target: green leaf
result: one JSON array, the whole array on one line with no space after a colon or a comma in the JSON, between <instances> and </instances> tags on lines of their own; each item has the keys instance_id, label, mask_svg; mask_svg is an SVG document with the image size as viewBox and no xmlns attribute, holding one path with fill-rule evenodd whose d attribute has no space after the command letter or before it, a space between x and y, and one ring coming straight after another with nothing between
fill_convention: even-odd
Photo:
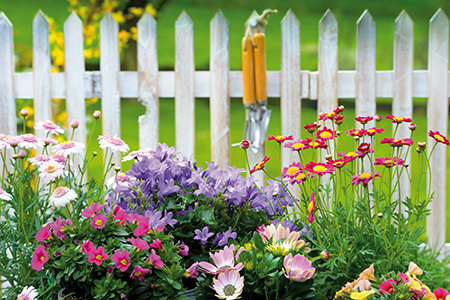
<instances>
[{"instance_id":1,"label":"green leaf","mask_svg":"<svg viewBox=\"0 0 450 300\"><path fill-rule=\"evenodd\" d=\"M202 206L198 208L197 207L196 211L198 215L206 224L211 225L217 225L217 223L214 217L214 208L209 206Z\"/></svg>"}]
</instances>

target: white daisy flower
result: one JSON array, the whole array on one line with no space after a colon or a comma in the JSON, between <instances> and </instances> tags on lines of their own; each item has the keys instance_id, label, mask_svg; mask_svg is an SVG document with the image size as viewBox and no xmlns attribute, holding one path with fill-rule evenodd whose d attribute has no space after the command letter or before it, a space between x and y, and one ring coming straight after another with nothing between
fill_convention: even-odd
<instances>
[{"instance_id":1,"label":"white daisy flower","mask_svg":"<svg viewBox=\"0 0 450 300\"><path fill-rule=\"evenodd\" d=\"M37 290L33 287L32 286L28 287L25 287L22 291L18 296L17 300L33 300L37 298L38 294Z\"/></svg>"},{"instance_id":2,"label":"white daisy flower","mask_svg":"<svg viewBox=\"0 0 450 300\"><path fill-rule=\"evenodd\" d=\"M133 159L139 161L143 159L141 158L148 157L150 158L154 155L150 152L151 150L150 148L146 148L144 149L140 149L136 151L133 151L126 156L122 158L122 162L128 161Z\"/></svg>"},{"instance_id":3,"label":"white daisy flower","mask_svg":"<svg viewBox=\"0 0 450 300\"><path fill-rule=\"evenodd\" d=\"M61 187L56 188L49 200L51 205L52 204L58 207L62 207L64 206L72 200L76 199L77 195L75 191L66 187L61 186Z\"/></svg>"},{"instance_id":4,"label":"white daisy flower","mask_svg":"<svg viewBox=\"0 0 450 300\"><path fill-rule=\"evenodd\" d=\"M43 179L48 179L51 181L55 180L58 177L63 173L64 166L60 163L54 160L50 160L41 164L39 168L39 176Z\"/></svg>"},{"instance_id":5,"label":"white daisy flower","mask_svg":"<svg viewBox=\"0 0 450 300\"><path fill-rule=\"evenodd\" d=\"M12 195L11 195L2 189L0 187L0 199L5 200L10 200L12 199Z\"/></svg>"},{"instance_id":6,"label":"white daisy flower","mask_svg":"<svg viewBox=\"0 0 450 300\"><path fill-rule=\"evenodd\" d=\"M216 296L221 299L231 300L239 298L239 296L242 292L244 286L243 277L241 277L238 271L226 269L223 273L220 273L217 277L217 279L213 278L213 289L217 292Z\"/></svg>"},{"instance_id":7,"label":"white daisy flower","mask_svg":"<svg viewBox=\"0 0 450 300\"><path fill-rule=\"evenodd\" d=\"M66 156L76 153L80 153L84 150L85 146L82 143L74 141L66 141L52 147L52 151L56 152L54 153L56 154Z\"/></svg>"},{"instance_id":8,"label":"white daisy flower","mask_svg":"<svg viewBox=\"0 0 450 300\"><path fill-rule=\"evenodd\" d=\"M124 153L129 151L129 147L125 142L115 135L116 136L109 135L105 135L103 136L99 136L98 138L100 146L101 149L109 148L114 152L120 151L120 152Z\"/></svg>"},{"instance_id":9,"label":"white daisy flower","mask_svg":"<svg viewBox=\"0 0 450 300\"><path fill-rule=\"evenodd\" d=\"M64 133L64 130L54 123L49 120L44 121L36 122L34 128L36 130L43 130L47 133L58 135Z\"/></svg>"},{"instance_id":10,"label":"white daisy flower","mask_svg":"<svg viewBox=\"0 0 450 300\"><path fill-rule=\"evenodd\" d=\"M45 144L41 139L36 136L32 134L24 134L20 136L21 140L18 146L28 149L30 148L39 149L37 148L42 148L46 145Z\"/></svg>"},{"instance_id":11,"label":"white daisy flower","mask_svg":"<svg viewBox=\"0 0 450 300\"><path fill-rule=\"evenodd\" d=\"M118 185L122 186L131 187L132 185L136 180L135 178L124 173L118 173L117 176L118 177L114 176L108 179L106 183L107 188L111 188L115 189L117 186Z\"/></svg>"},{"instance_id":12,"label":"white daisy flower","mask_svg":"<svg viewBox=\"0 0 450 300\"><path fill-rule=\"evenodd\" d=\"M33 165L41 166L44 162L48 162L52 160L52 158L46 155L35 155L37 156L28 159L29 162Z\"/></svg>"}]
</instances>

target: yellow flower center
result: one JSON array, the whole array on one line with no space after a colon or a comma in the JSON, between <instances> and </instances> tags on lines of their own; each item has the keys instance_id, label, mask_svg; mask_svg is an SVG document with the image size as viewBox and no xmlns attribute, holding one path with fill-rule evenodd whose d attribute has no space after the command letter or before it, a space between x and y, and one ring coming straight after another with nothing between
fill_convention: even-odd
<instances>
[{"instance_id":1,"label":"yellow flower center","mask_svg":"<svg viewBox=\"0 0 450 300\"><path fill-rule=\"evenodd\" d=\"M40 260L43 261L44 261L45 258L44 255L41 255Z\"/></svg>"},{"instance_id":2,"label":"yellow flower center","mask_svg":"<svg viewBox=\"0 0 450 300\"><path fill-rule=\"evenodd\" d=\"M295 174L300 170L296 167L291 167L287 170L287 174L289 175L293 175Z\"/></svg>"},{"instance_id":3,"label":"yellow flower center","mask_svg":"<svg viewBox=\"0 0 450 300\"><path fill-rule=\"evenodd\" d=\"M229 284L224 287L223 292L225 295L226 296L233 296L236 290L236 288L232 285Z\"/></svg>"},{"instance_id":4,"label":"yellow flower center","mask_svg":"<svg viewBox=\"0 0 450 300\"><path fill-rule=\"evenodd\" d=\"M136 277L140 276L141 275L142 275L141 271L136 271L135 274Z\"/></svg>"},{"instance_id":5,"label":"yellow flower center","mask_svg":"<svg viewBox=\"0 0 450 300\"><path fill-rule=\"evenodd\" d=\"M371 174L369 173L362 173L360 176L360 177L365 178L370 178L371 176Z\"/></svg>"},{"instance_id":6,"label":"yellow flower center","mask_svg":"<svg viewBox=\"0 0 450 300\"><path fill-rule=\"evenodd\" d=\"M359 130L355 130L354 133L355 135L359 134Z\"/></svg>"},{"instance_id":7,"label":"yellow flower center","mask_svg":"<svg viewBox=\"0 0 450 300\"><path fill-rule=\"evenodd\" d=\"M297 180L304 179L302 178L306 177L306 175L302 173L301 173L296 177Z\"/></svg>"},{"instance_id":8,"label":"yellow flower center","mask_svg":"<svg viewBox=\"0 0 450 300\"><path fill-rule=\"evenodd\" d=\"M312 213L311 212L313 208L314 204L312 201L311 201L308 206L308 210L307 208L308 212Z\"/></svg>"},{"instance_id":9,"label":"yellow flower center","mask_svg":"<svg viewBox=\"0 0 450 300\"><path fill-rule=\"evenodd\" d=\"M358 155L354 152L349 152L349 154L348 152L346 156L350 157L354 157Z\"/></svg>"},{"instance_id":10,"label":"yellow flower center","mask_svg":"<svg viewBox=\"0 0 450 300\"><path fill-rule=\"evenodd\" d=\"M310 142L310 145L313 147L315 147L319 145L319 143L315 142Z\"/></svg>"},{"instance_id":11,"label":"yellow flower center","mask_svg":"<svg viewBox=\"0 0 450 300\"><path fill-rule=\"evenodd\" d=\"M285 137L283 136L278 135L277 134L276 139L282 139Z\"/></svg>"},{"instance_id":12,"label":"yellow flower center","mask_svg":"<svg viewBox=\"0 0 450 300\"><path fill-rule=\"evenodd\" d=\"M402 122L404 119L400 117L394 117L393 120L397 122Z\"/></svg>"},{"instance_id":13,"label":"yellow flower center","mask_svg":"<svg viewBox=\"0 0 450 300\"><path fill-rule=\"evenodd\" d=\"M384 163L387 164L391 164L394 162L391 160L385 160Z\"/></svg>"},{"instance_id":14,"label":"yellow flower center","mask_svg":"<svg viewBox=\"0 0 450 300\"><path fill-rule=\"evenodd\" d=\"M335 113L333 112L329 113L325 116L330 117L334 117L335 115Z\"/></svg>"},{"instance_id":15,"label":"yellow flower center","mask_svg":"<svg viewBox=\"0 0 450 300\"><path fill-rule=\"evenodd\" d=\"M56 168L54 166L50 166L47 168L47 172L50 173L52 173L56 171Z\"/></svg>"},{"instance_id":16,"label":"yellow flower center","mask_svg":"<svg viewBox=\"0 0 450 300\"><path fill-rule=\"evenodd\" d=\"M367 132L370 133L375 133L375 130L373 129L368 129Z\"/></svg>"},{"instance_id":17,"label":"yellow flower center","mask_svg":"<svg viewBox=\"0 0 450 300\"><path fill-rule=\"evenodd\" d=\"M101 220L96 220L95 223L95 225L103 225L103 221Z\"/></svg>"},{"instance_id":18,"label":"yellow flower center","mask_svg":"<svg viewBox=\"0 0 450 300\"><path fill-rule=\"evenodd\" d=\"M317 165L313 167L313 170L317 172L323 172L327 170L326 167L325 167L321 165Z\"/></svg>"},{"instance_id":19,"label":"yellow flower center","mask_svg":"<svg viewBox=\"0 0 450 300\"><path fill-rule=\"evenodd\" d=\"M322 138L328 138L332 137L332 134L329 132L325 131L321 133L320 136Z\"/></svg>"},{"instance_id":20,"label":"yellow flower center","mask_svg":"<svg viewBox=\"0 0 450 300\"><path fill-rule=\"evenodd\" d=\"M296 143L291 146L294 148L300 148L305 146L301 143Z\"/></svg>"},{"instance_id":21,"label":"yellow flower center","mask_svg":"<svg viewBox=\"0 0 450 300\"><path fill-rule=\"evenodd\" d=\"M444 138L441 136L437 134L435 134L434 137L435 139L441 142L444 142Z\"/></svg>"},{"instance_id":22,"label":"yellow flower center","mask_svg":"<svg viewBox=\"0 0 450 300\"><path fill-rule=\"evenodd\" d=\"M123 259L119 262L123 265L127 265L128 261L125 259Z\"/></svg>"},{"instance_id":23,"label":"yellow flower center","mask_svg":"<svg viewBox=\"0 0 450 300\"><path fill-rule=\"evenodd\" d=\"M100 254L95 257L97 260L102 260L102 254L101 256Z\"/></svg>"}]
</instances>

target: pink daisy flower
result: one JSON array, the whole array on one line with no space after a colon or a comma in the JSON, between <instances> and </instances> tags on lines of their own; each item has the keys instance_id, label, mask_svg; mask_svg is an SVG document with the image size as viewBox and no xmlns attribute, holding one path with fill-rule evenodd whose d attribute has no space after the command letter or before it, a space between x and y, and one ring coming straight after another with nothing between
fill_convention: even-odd
<instances>
[{"instance_id":1,"label":"pink daisy flower","mask_svg":"<svg viewBox=\"0 0 450 300\"><path fill-rule=\"evenodd\" d=\"M450 145L450 143L448 139L446 137L439 133L439 131L434 132L430 130L428 133L428 136L432 137L436 142L442 143L448 146Z\"/></svg>"},{"instance_id":2,"label":"pink daisy flower","mask_svg":"<svg viewBox=\"0 0 450 300\"><path fill-rule=\"evenodd\" d=\"M400 158L394 157L389 157L383 158L385 157L381 157L375 159L374 165L383 165L387 167L395 166L398 165L402 165L404 164L404 160Z\"/></svg>"},{"instance_id":3,"label":"pink daisy flower","mask_svg":"<svg viewBox=\"0 0 450 300\"><path fill-rule=\"evenodd\" d=\"M17 147L22 140L21 136L13 136L7 135L2 137L3 143L7 144L6 145L15 148L13 147Z\"/></svg>"},{"instance_id":4,"label":"pink daisy flower","mask_svg":"<svg viewBox=\"0 0 450 300\"><path fill-rule=\"evenodd\" d=\"M329 120L327 119L331 120L342 111L341 110L339 107L337 108L333 111L329 113L324 113L319 116L319 120Z\"/></svg>"},{"instance_id":5,"label":"pink daisy flower","mask_svg":"<svg viewBox=\"0 0 450 300\"><path fill-rule=\"evenodd\" d=\"M240 276L239 272L232 270L225 270L225 272L218 274L217 278L213 278L213 283L212 287L216 293L216 297L222 299L236 299L240 298L240 296L243 290L244 284L244 277Z\"/></svg>"},{"instance_id":6,"label":"pink daisy flower","mask_svg":"<svg viewBox=\"0 0 450 300\"><path fill-rule=\"evenodd\" d=\"M28 159L28 161L33 165L41 166L44 162L48 162L52 160L49 156L45 155L36 155L35 157L31 158Z\"/></svg>"},{"instance_id":7,"label":"pink daisy flower","mask_svg":"<svg viewBox=\"0 0 450 300\"><path fill-rule=\"evenodd\" d=\"M64 165L65 165L67 158L66 156L62 155L54 154L56 155L52 155L51 158L52 159Z\"/></svg>"},{"instance_id":8,"label":"pink daisy flower","mask_svg":"<svg viewBox=\"0 0 450 300\"><path fill-rule=\"evenodd\" d=\"M306 174L302 173L298 173L295 177L289 179L289 182L291 185L303 183L308 178L310 178L314 176L310 173Z\"/></svg>"},{"instance_id":9,"label":"pink daisy flower","mask_svg":"<svg viewBox=\"0 0 450 300\"><path fill-rule=\"evenodd\" d=\"M58 142L56 139L50 138L42 138L40 139L44 142L45 146L47 146L51 144L55 145L59 143Z\"/></svg>"},{"instance_id":10,"label":"pink daisy flower","mask_svg":"<svg viewBox=\"0 0 450 300\"><path fill-rule=\"evenodd\" d=\"M293 151L298 151L306 149L312 147L308 144L310 143L305 143L304 141L300 140L295 140L297 141L287 142L283 145L283 147L292 149L290 150Z\"/></svg>"},{"instance_id":11,"label":"pink daisy flower","mask_svg":"<svg viewBox=\"0 0 450 300\"><path fill-rule=\"evenodd\" d=\"M308 131L310 133L312 133L322 125L318 122L316 122L314 123L308 124L304 126L304 129Z\"/></svg>"},{"instance_id":12,"label":"pink daisy flower","mask_svg":"<svg viewBox=\"0 0 450 300\"><path fill-rule=\"evenodd\" d=\"M335 136L336 138L336 132L331 129L327 129L329 128L325 127L322 129L317 131L317 138L321 139L322 140L330 140L334 139Z\"/></svg>"},{"instance_id":13,"label":"pink daisy flower","mask_svg":"<svg viewBox=\"0 0 450 300\"><path fill-rule=\"evenodd\" d=\"M52 150L56 153L54 154L66 156L73 154L80 153L84 150L85 146L82 143L74 141L66 141L52 147Z\"/></svg>"},{"instance_id":14,"label":"pink daisy flower","mask_svg":"<svg viewBox=\"0 0 450 300\"><path fill-rule=\"evenodd\" d=\"M396 117L392 115L387 115L385 118L389 119L393 122L391 123L395 123L399 124L405 122L412 122L412 119L410 118Z\"/></svg>"},{"instance_id":15,"label":"pink daisy flower","mask_svg":"<svg viewBox=\"0 0 450 300\"><path fill-rule=\"evenodd\" d=\"M362 182L363 186L367 187L370 180L371 180L375 177L381 177L380 173L378 172L374 173L365 173L359 174L355 176L352 176L351 184L358 184Z\"/></svg>"},{"instance_id":16,"label":"pink daisy flower","mask_svg":"<svg viewBox=\"0 0 450 300\"><path fill-rule=\"evenodd\" d=\"M146 148L144 149L140 149L136 151L133 151L126 156L122 158L122 162L133 160L141 161L144 157L148 157L149 158L153 156L152 150L150 148Z\"/></svg>"},{"instance_id":17,"label":"pink daisy flower","mask_svg":"<svg viewBox=\"0 0 450 300\"><path fill-rule=\"evenodd\" d=\"M45 145L45 143L39 138L32 134L25 134L20 136L21 140L21 142L17 145L19 146L28 149L32 148L34 149L43 148Z\"/></svg>"},{"instance_id":18,"label":"pink daisy flower","mask_svg":"<svg viewBox=\"0 0 450 300\"><path fill-rule=\"evenodd\" d=\"M71 189L61 186L56 188L49 200L51 205L52 204L58 207L62 207L64 206L71 201L77 198L77 193Z\"/></svg>"},{"instance_id":19,"label":"pink daisy flower","mask_svg":"<svg viewBox=\"0 0 450 300\"><path fill-rule=\"evenodd\" d=\"M360 137L365 135L366 134L366 130L364 129L358 129L354 128L356 129L351 129L347 131L346 132L347 135L352 136L356 136Z\"/></svg>"},{"instance_id":20,"label":"pink daisy flower","mask_svg":"<svg viewBox=\"0 0 450 300\"><path fill-rule=\"evenodd\" d=\"M36 130L44 130L46 133L58 135L64 133L64 130L54 123L49 120L44 121L36 122L34 128Z\"/></svg>"},{"instance_id":21,"label":"pink daisy flower","mask_svg":"<svg viewBox=\"0 0 450 300\"><path fill-rule=\"evenodd\" d=\"M278 136L270 136L266 139L269 140L274 140L281 144L282 143L287 140L293 140L293 136L292 135L288 136L276 135Z\"/></svg>"},{"instance_id":22,"label":"pink daisy flower","mask_svg":"<svg viewBox=\"0 0 450 300\"><path fill-rule=\"evenodd\" d=\"M287 167L284 167L282 171L282 178L287 178L291 179L296 177L298 174L303 172L302 164L298 162L295 162L293 163Z\"/></svg>"},{"instance_id":23,"label":"pink daisy flower","mask_svg":"<svg viewBox=\"0 0 450 300\"><path fill-rule=\"evenodd\" d=\"M356 117L355 120L359 122L361 124L366 124L370 121L373 120L373 117L369 117L371 116L367 117Z\"/></svg>"},{"instance_id":24,"label":"pink daisy flower","mask_svg":"<svg viewBox=\"0 0 450 300\"><path fill-rule=\"evenodd\" d=\"M47 179L51 181L55 180L57 178L61 175L63 174L63 172L64 166L61 164L53 160L51 160L42 163L39 168L39 176L43 179Z\"/></svg>"},{"instance_id":25,"label":"pink daisy flower","mask_svg":"<svg viewBox=\"0 0 450 300\"><path fill-rule=\"evenodd\" d=\"M341 156L345 158L351 158L349 159L354 160L358 158L359 157L363 157L365 156L364 153L363 153L359 151L353 151L351 152L346 153L344 152L338 152L337 156Z\"/></svg>"},{"instance_id":26,"label":"pink daisy flower","mask_svg":"<svg viewBox=\"0 0 450 300\"><path fill-rule=\"evenodd\" d=\"M199 263L198 267L199 267L201 271L210 274L218 274L223 273L226 269L231 270L240 271L244 266L242 262L235 264L236 260L234 252L235 251L235 247L232 243L231 247L225 246L223 250L219 250L218 252L214 253L210 253L210 257L211 257L215 265L208 262L203 261Z\"/></svg>"},{"instance_id":27,"label":"pink daisy flower","mask_svg":"<svg viewBox=\"0 0 450 300\"><path fill-rule=\"evenodd\" d=\"M368 136L372 136L376 134L377 133L382 133L384 130L384 128L378 128L374 127L372 128L366 129L366 133Z\"/></svg>"},{"instance_id":28,"label":"pink daisy flower","mask_svg":"<svg viewBox=\"0 0 450 300\"><path fill-rule=\"evenodd\" d=\"M318 176L322 176L326 174L332 174L334 170L334 167L335 166L324 163L309 162L305 167L305 171L306 170L314 174L317 174Z\"/></svg>"},{"instance_id":29,"label":"pink daisy flower","mask_svg":"<svg viewBox=\"0 0 450 300\"><path fill-rule=\"evenodd\" d=\"M325 149L329 146L323 141L319 139L314 141L310 138L306 138L303 142L308 144L311 148L318 149L318 148Z\"/></svg>"},{"instance_id":30,"label":"pink daisy flower","mask_svg":"<svg viewBox=\"0 0 450 300\"><path fill-rule=\"evenodd\" d=\"M104 260L105 260L109 257L107 253L103 252L106 250L101 246L97 248L93 247L92 248L89 254L88 261L90 263L94 263L98 266L100 266Z\"/></svg>"},{"instance_id":31,"label":"pink daisy flower","mask_svg":"<svg viewBox=\"0 0 450 300\"><path fill-rule=\"evenodd\" d=\"M330 159L327 163L332 165L336 168L341 168L347 164L348 162L352 161L352 158L348 157L343 157L345 158L340 158L336 160L334 160Z\"/></svg>"},{"instance_id":32,"label":"pink daisy flower","mask_svg":"<svg viewBox=\"0 0 450 300\"><path fill-rule=\"evenodd\" d=\"M115 135L114 136L110 135L103 135L105 136L100 136L98 137L99 143L101 149L109 148L114 152L120 151L120 152L124 153L129 151L129 147L128 146L125 142Z\"/></svg>"}]
</instances>

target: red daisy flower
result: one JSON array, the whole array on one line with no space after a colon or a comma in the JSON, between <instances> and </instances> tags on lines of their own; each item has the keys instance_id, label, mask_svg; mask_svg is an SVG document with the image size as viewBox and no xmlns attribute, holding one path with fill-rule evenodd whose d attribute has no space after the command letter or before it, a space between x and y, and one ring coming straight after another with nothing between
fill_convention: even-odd
<instances>
[{"instance_id":1,"label":"red daisy flower","mask_svg":"<svg viewBox=\"0 0 450 300\"><path fill-rule=\"evenodd\" d=\"M375 159L374 165L383 165L387 167L389 167L397 165L402 165L404 164L404 160L400 158L394 157L381 157Z\"/></svg>"},{"instance_id":2,"label":"red daisy flower","mask_svg":"<svg viewBox=\"0 0 450 300\"><path fill-rule=\"evenodd\" d=\"M322 129L317 131L317 138L324 140L329 140L333 139L336 135L335 131L331 130L333 129L327 129L329 128L325 127Z\"/></svg>"},{"instance_id":3,"label":"red daisy flower","mask_svg":"<svg viewBox=\"0 0 450 300\"><path fill-rule=\"evenodd\" d=\"M444 136L439 133L439 131L434 132L430 130L428 134L431 137L437 142L442 143L448 146L450 144L448 139Z\"/></svg>"},{"instance_id":4,"label":"red daisy flower","mask_svg":"<svg viewBox=\"0 0 450 300\"><path fill-rule=\"evenodd\" d=\"M312 147L308 144L310 143L305 143L304 141L300 140L295 140L297 141L287 142L283 145L286 148L290 148L292 152L293 151L298 151L306 149Z\"/></svg>"},{"instance_id":5,"label":"red daisy flower","mask_svg":"<svg viewBox=\"0 0 450 300\"><path fill-rule=\"evenodd\" d=\"M294 178L298 176L298 174L303 172L302 164L298 162L295 162L293 163L287 167L284 167L282 171L282 178L290 178L290 179Z\"/></svg>"},{"instance_id":6,"label":"red daisy flower","mask_svg":"<svg viewBox=\"0 0 450 300\"><path fill-rule=\"evenodd\" d=\"M305 166L305 170L306 170L314 174L317 174L318 176L322 176L326 174L332 174L334 170L334 166L326 163L320 163L310 162Z\"/></svg>"},{"instance_id":7,"label":"red daisy flower","mask_svg":"<svg viewBox=\"0 0 450 300\"><path fill-rule=\"evenodd\" d=\"M347 135L352 136L358 136L360 137L365 135L366 134L366 130L364 129L358 129L354 128L356 129L351 129L347 131L346 132Z\"/></svg>"},{"instance_id":8,"label":"red daisy flower","mask_svg":"<svg viewBox=\"0 0 450 300\"><path fill-rule=\"evenodd\" d=\"M339 107L337 108L333 111L332 112L323 114L319 116L319 120L331 120L342 111L341 110Z\"/></svg>"},{"instance_id":9,"label":"red daisy flower","mask_svg":"<svg viewBox=\"0 0 450 300\"><path fill-rule=\"evenodd\" d=\"M359 157L363 157L365 156L362 152L358 151L353 151L348 153L342 152L338 152L337 156L341 156L345 158L350 158L348 159L354 160Z\"/></svg>"},{"instance_id":10,"label":"red daisy flower","mask_svg":"<svg viewBox=\"0 0 450 300\"><path fill-rule=\"evenodd\" d=\"M399 124L405 122L412 122L412 120L413 119L409 118L396 117L392 115L387 115L385 118L389 119L393 122L391 123L395 123Z\"/></svg>"},{"instance_id":11,"label":"red daisy flower","mask_svg":"<svg viewBox=\"0 0 450 300\"><path fill-rule=\"evenodd\" d=\"M266 139L271 140L275 140L279 143L281 144L282 143L287 140L293 140L293 136L292 135L288 136L284 136L279 135L275 136L270 136Z\"/></svg>"},{"instance_id":12,"label":"red daisy flower","mask_svg":"<svg viewBox=\"0 0 450 300\"><path fill-rule=\"evenodd\" d=\"M321 124L317 122L314 123L305 125L304 128L305 129L310 133L314 132L315 130L321 126Z\"/></svg>"},{"instance_id":13,"label":"red daisy flower","mask_svg":"<svg viewBox=\"0 0 450 300\"><path fill-rule=\"evenodd\" d=\"M377 133L382 133L384 130L384 128L380 128L372 127L374 128L366 129L366 133L368 136L372 136L376 134Z\"/></svg>"},{"instance_id":14,"label":"red daisy flower","mask_svg":"<svg viewBox=\"0 0 450 300\"><path fill-rule=\"evenodd\" d=\"M359 151L363 153L364 154L372 153L375 151L369 146L371 146L370 143L364 143L366 142L362 143L361 143L357 149Z\"/></svg>"},{"instance_id":15,"label":"red daisy flower","mask_svg":"<svg viewBox=\"0 0 450 300\"><path fill-rule=\"evenodd\" d=\"M340 158L336 160L332 160L332 159L328 161L328 164L330 164L334 166L336 168L342 168L346 164L351 161L352 161L352 158L348 157L343 157L345 158Z\"/></svg>"},{"instance_id":16,"label":"red daisy flower","mask_svg":"<svg viewBox=\"0 0 450 300\"><path fill-rule=\"evenodd\" d=\"M356 117L355 120L359 122L361 124L366 124L370 121L373 120L373 117L369 117L371 116L367 117Z\"/></svg>"},{"instance_id":17,"label":"red daisy flower","mask_svg":"<svg viewBox=\"0 0 450 300\"><path fill-rule=\"evenodd\" d=\"M270 158L266 156L265 157L262 161L262 162L259 163L254 166L252 170L250 170L250 174L254 174L253 173L264 168L265 164Z\"/></svg>"},{"instance_id":18,"label":"red daisy flower","mask_svg":"<svg viewBox=\"0 0 450 300\"><path fill-rule=\"evenodd\" d=\"M306 143L311 147L315 149L319 148L324 149L325 149L329 146L326 144L321 140L317 140L313 141L311 138L307 138L303 141Z\"/></svg>"},{"instance_id":19,"label":"red daisy flower","mask_svg":"<svg viewBox=\"0 0 450 300\"><path fill-rule=\"evenodd\" d=\"M373 179L375 177L381 177L380 173L378 172L374 173L364 173L356 175L351 177L351 184L358 184L362 182L364 187L368 186L369 181Z\"/></svg>"}]
</instances>

